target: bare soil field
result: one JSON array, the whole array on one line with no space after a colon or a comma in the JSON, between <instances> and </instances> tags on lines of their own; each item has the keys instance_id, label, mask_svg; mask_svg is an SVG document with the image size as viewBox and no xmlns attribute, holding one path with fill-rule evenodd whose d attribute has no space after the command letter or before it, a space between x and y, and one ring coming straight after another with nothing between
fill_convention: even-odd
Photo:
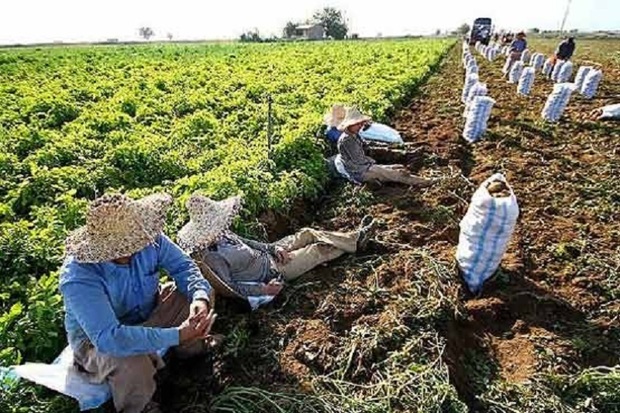
<instances>
[{"instance_id":1,"label":"bare soil field","mask_svg":"<svg viewBox=\"0 0 620 413\"><path fill-rule=\"evenodd\" d=\"M561 121L554 125L543 122L540 113L553 84L538 74L530 97L517 96L515 86L502 79L503 58L490 63L474 52L491 97L496 100L486 136L474 146L460 138L463 122L460 97L464 74L458 44L410 104L393 116L393 125L421 150L408 160L410 169L422 175L450 177L440 184L425 190L407 189L401 186L365 187L335 186L316 204L295 207L287 216L265 215L262 221L271 240L304 226L343 230L354 228L366 213L382 221L376 239L365 253L342 259L316 270L287 288L274 304L251 314L235 303L219 301L217 330L227 336L224 346L209 360L188 363L174 362L162 378L158 397L168 411L303 412L335 411L348 412L620 412L620 404L620 359L620 153L620 123L593 121L587 115L594 109L620 100L620 41L578 41L574 67L593 61L603 67L603 80L595 99L587 100L575 93ZM461 283L454 260L460 221L477 186L494 172L504 173L518 198L521 214L509 248L497 273L479 296L471 296ZM553 50L554 42L533 40L530 48L548 54Z\"/></svg>"}]
</instances>

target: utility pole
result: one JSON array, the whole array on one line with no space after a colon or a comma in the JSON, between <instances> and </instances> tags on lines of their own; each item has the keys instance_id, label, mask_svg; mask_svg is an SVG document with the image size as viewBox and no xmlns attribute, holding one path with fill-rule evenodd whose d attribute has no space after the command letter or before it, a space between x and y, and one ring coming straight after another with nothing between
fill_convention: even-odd
<instances>
[{"instance_id":1,"label":"utility pole","mask_svg":"<svg viewBox=\"0 0 620 413\"><path fill-rule=\"evenodd\" d=\"M271 95L268 95L267 100L268 104L267 121L267 135L268 155L268 159L271 159L272 141L273 126L272 125L272 105L273 101Z\"/></svg>"},{"instance_id":2,"label":"utility pole","mask_svg":"<svg viewBox=\"0 0 620 413\"><path fill-rule=\"evenodd\" d=\"M572 0L568 0L567 3L566 9L564 14L560 29L560 35L562 35L564 33L564 29L565 25L569 12L570 7Z\"/></svg>"}]
</instances>

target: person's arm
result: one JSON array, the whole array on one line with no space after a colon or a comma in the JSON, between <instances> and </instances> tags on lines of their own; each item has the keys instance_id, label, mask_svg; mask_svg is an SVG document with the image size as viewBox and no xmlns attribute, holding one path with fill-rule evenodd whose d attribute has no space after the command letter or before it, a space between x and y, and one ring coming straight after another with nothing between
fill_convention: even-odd
<instances>
[{"instance_id":1,"label":"person's arm","mask_svg":"<svg viewBox=\"0 0 620 413\"><path fill-rule=\"evenodd\" d=\"M243 297L264 295L264 283L252 284L246 284L241 282L237 282L233 277L229 264L217 252L205 251L198 254L197 258L207 266L217 275L219 279Z\"/></svg>"},{"instance_id":2,"label":"person's arm","mask_svg":"<svg viewBox=\"0 0 620 413\"><path fill-rule=\"evenodd\" d=\"M159 266L168 272L168 273L174 280L180 292L184 294L190 302L200 299L208 302L210 293L212 289L209 283L202 275L197 265L180 247L175 244L166 236L162 234L157 241Z\"/></svg>"},{"instance_id":3,"label":"person's arm","mask_svg":"<svg viewBox=\"0 0 620 413\"><path fill-rule=\"evenodd\" d=\"M354 164L363 164L367 162L370 158L367 157L364 150L363 144L358 142L356 138L351 136L346 136L348 137L343 138L339 146L339 151L341 155L345 161L350 162Z\"/></svg>"},{"instance_id":4,"label":"person's arm","mask_svg":"<svg viewBox=\"0 0 620 413\"><path fill-rule=\"evenodd\" d=\"M160 349L179 345L179 330L175 328L154 328L138 326L129 326L121 324L117 318L101 281L94 274L86 274L82 277L74 277L74 280L61 284L60 288L66 309L76 316L77 321L98 352L117 357L124 357L143 354L153 353Z\"/></svg>"},{"instance_id":5,"label":"person's arm","mask_svg":"<svg viewBox=\"0 0 620 413\"><path fill-rule=\"evenodd\" d=\"M271 243L265 243L248 239L238 236L238 239L250 247L254 249L271 255L275 255L276 250L275 249L275 245Z\"/></svg>"}]
</instances>

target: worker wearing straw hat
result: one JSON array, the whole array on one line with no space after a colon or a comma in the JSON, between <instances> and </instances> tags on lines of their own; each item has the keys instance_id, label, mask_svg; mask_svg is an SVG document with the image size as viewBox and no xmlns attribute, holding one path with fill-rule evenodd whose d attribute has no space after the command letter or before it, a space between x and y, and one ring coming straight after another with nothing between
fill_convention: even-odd
<instances>
[{"instance_id":1,"label":"worker wearing straw hat","mask_svg":"<svg viewBox=\"0 0 620 413\"><path fill-rule=\"evenodd\" d=\"M395 182L409 185L422 187L432 185L435 181L431 179L426 179L410 174L403 164L387 165L378 165L375 160L367 156L365 150L365 144L359 134L363 127L371 122L371 118L362 114L358 109L351 107L346 109L346 115L337 128L343 132L338 141L338 149L337 164L342 165L349 178L356 182L366 182L370 181L389 182Z\"/></svg>"},{"instance_id":2,"label":"worker wearing straw hat","mask_svg":"<svg viewBox=\"0 0 620 413\"><path fill-rule=\"evenodd\" d=\"M283 282L293 280L319 265L335 259L347 253L354 253L364 248L374 232L375 224L371 216L365 217L357 230L345 233L341 232L322 231L306 228L277 242L269 244L243 238L233 233L230 229L231 222L239 213L241 206L241 198L237 196L218 201L213 200L196 192L190 198L187 203L190 220L178 233L178 244L200 263L200 268L204 264L241 297L276 296L284 286Z\"/></svg>"},{"instance_id":3,"label":"worker wearing straw hat","mask_svg":"<svg viewBox=\"0 0 620 413\"><path fill-rule=\"evenodd\" d=\"M60 288L66 309L65 326L77 366L90 376L90 381L102 383L106 380L110 385L115 408L123 413L158 412L158 407L150 400L156 388L154 373L164 365L158 353L173 346L178 354L185 357L200 354L206 349L205 341L216 316L212 309L212 289L192 259L162 233L167 210L172 200L168 194L155 194L139 200L133 200L120 194L102 196L90 204L86 218L86 225L70 234L66 241L67 257L61 269ZM160 270L165 270L175 282L159 287Z\"/></svg>"}]
</instances>

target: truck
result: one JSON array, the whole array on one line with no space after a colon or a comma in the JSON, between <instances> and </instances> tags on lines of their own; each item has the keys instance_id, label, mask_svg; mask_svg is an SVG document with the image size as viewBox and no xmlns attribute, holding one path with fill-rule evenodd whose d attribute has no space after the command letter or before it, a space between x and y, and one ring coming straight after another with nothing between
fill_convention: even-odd
<instances>
[{"instance_id":1,"label":"truck","mask_svg":"<svg viewBox=\"0 0 620 413\"><path fill-rule=\"evenodd\" d=\"M492 29L492 19L487 17L481 17L475 19L472 25L471 30L469 36L469 44L474 45L478 40L483 44L488 45L490 41L491 37Z\"/></svg>"}]
</instances>

